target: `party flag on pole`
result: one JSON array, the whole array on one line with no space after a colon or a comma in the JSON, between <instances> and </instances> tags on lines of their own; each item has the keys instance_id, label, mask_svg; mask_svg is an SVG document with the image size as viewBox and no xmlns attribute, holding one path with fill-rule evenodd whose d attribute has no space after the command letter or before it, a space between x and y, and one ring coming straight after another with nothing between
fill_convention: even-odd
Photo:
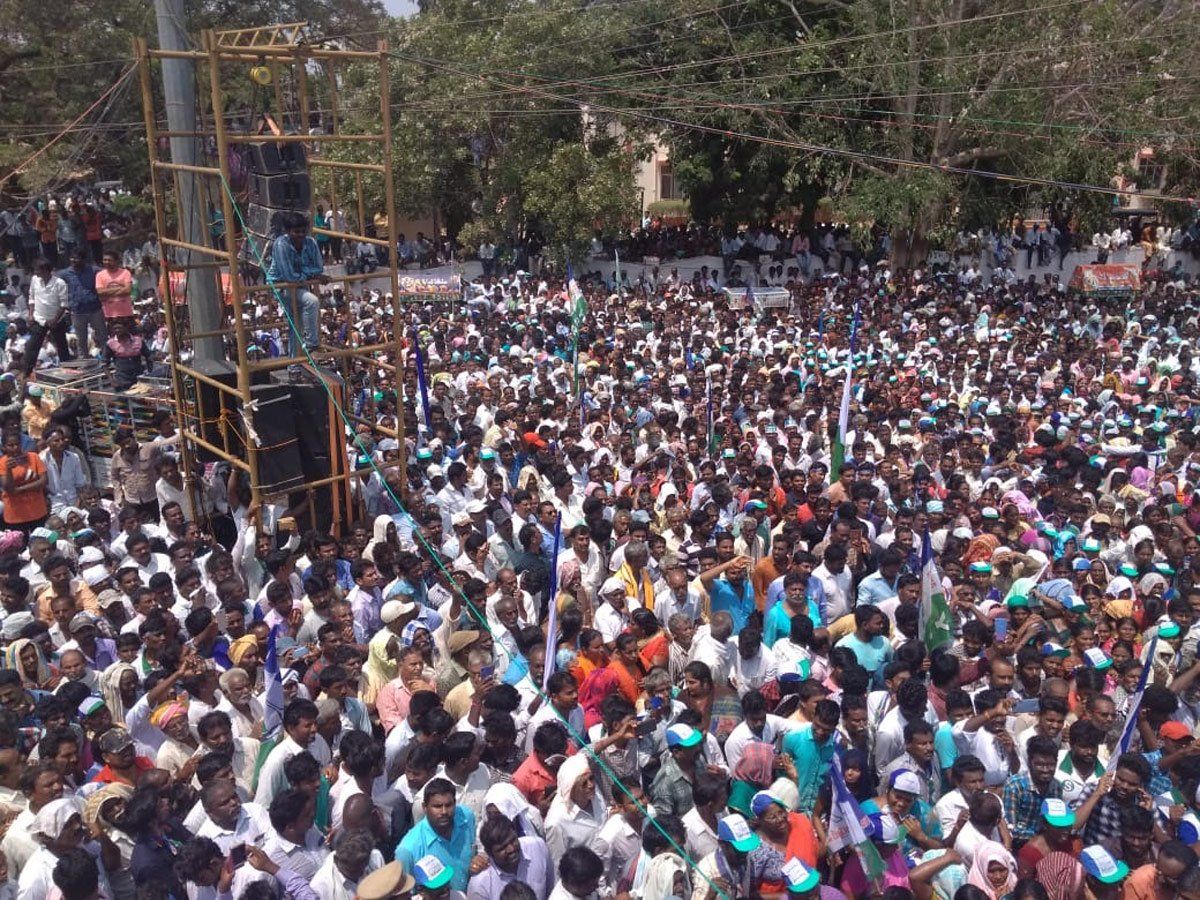
<instances>
[{"instance_id":1,"label":"party flag on pole","mask_svg":"<svg viewBox=\"0 0 1200 900\"><path fill-rule=\"evenodd\" d=\"M926 527L923 534L920 575L921 584L920 623L919 633L929 653L953 640L953 623L949 606L945 596L940 575L935 564L929 528Z\"/></svg>"},{"instance_id":2,"label":"party flag on pole","mask_svg":"<svg viewBox=\"0 0 1200 900\"><path fill-rule=\"evenodd\" d=\"M849 423L849 412L852 393L854 362L853 358L856 348L857 331L860 323L861 301L856 303L854 317L851 325L845 378L839 410L837 433L831 452L831 464L830 475L831 483L836 481L840 476L840 471L845 459L845 447Z\"/></svg>"},{"instance_id":3,"label":"party flag on pole","mask_svg":"<svg viewBox=\"0 0 1200 900\"><path fill-rule=\"evenodd\" d=\"M561 541L562 517L561 511L557 516L554 532L553 549L549 569L548 592L548 614L544 672L542 690L547 691L550 678L555 670L555 663L558 637L557 628L557 598L558 576L557 566Z\"/></svg>"},{"instance_id":4,"label":"party flag on pole","mask_svg":"<svg viewBox=\"0 0 1200 900\"><path fill-rule=\"evenodd\" d=\"M413 339L413 346L418 385L427 435L432 435L431 414L423 351L421 349L419 333L414 330Z\"/></svg>"},{"instance_id":5,"label":"party flag on pole","mask_svg":"<svg viewBox=\"0 0 1200 900\"><path fill-rule=\"evenodd\" d=\"M264 663L265 696L263 716L263 735L266 740L278 735L283 723L284 699L281 676L278 663L276 639L280 626L276 625L271 630L268 637L267 650Z\"/></svg>"},{"instance_id":6,"label":"party flag on pole","mask_svg":"<svg viewBox=\"0 0 1200 900\"><path fill-rule=\"evenodd\" d=\"M864 814L846 785L839 754L834 752L830 772L832 804L826 845L831 853L849 847L853 848L858 857L867 880L874 884L882 879L885 869L883 861L877 849L865 830L870 824L870 819Z\"/></svg>"}]
</instances>

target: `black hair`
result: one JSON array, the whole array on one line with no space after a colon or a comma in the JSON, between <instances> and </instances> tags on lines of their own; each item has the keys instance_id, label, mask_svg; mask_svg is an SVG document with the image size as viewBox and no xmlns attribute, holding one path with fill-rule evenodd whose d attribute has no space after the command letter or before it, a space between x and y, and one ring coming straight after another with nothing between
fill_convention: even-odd
<instances>
[{"instance_id":1,"label":"black hair","mask_svg":"<svg viewBox=\"0 0 1200 900\"><path fill-rule=\"evenodd\" d=\"M292 823L299 820L306 806L312 802L312 798L308 793L295 789L290 788L275 795L270 804L269 811L269 817L272 827L278 832L283 832Z\"/></svg>"},{"instance_id":2,"label":"black hair","mask_svg":"<svg viewBox=\"0 0 1200 900\"><path fill-rule=\"evenodd\" d=\"M284 773L289 785L294 787L301 783L310 782L320 777L321 769L319 762L307 751L302 751L287 761L284 766Z\"/></svg>"},{"instance_id":3,"label":"black hair","mask_svg":"<svg viewBox=\"0 0 1200 900\"><path fill-rule=\"evenodd\" d=\"M285 707L282 724L285 729L299 725L302 720L317 720L319 716L317 705L308 699L298 698L292 701Z\"/></svg>"},{"instance_id":4,"label":"black hair","mask_svg":"<svg viewBox=\"0 0 1200 900\"><path fill-rule=\"evenodd\" d=\"M58 857L52 872L52 880L61 892L64 900L85 900L95 895L98 889L99 873L96 858L82 848L76 848Z\"/></svg>"}]
</instances>

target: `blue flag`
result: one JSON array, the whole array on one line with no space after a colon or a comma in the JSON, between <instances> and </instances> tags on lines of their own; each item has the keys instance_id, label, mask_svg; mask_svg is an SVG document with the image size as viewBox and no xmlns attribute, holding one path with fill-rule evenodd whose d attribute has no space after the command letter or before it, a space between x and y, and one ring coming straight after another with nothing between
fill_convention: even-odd
<instances>
[{"instance_id":1,"label":"blue flag","mask_svg":"<svg viewBox=\"0 0 1200 900\"><path fill-rule=\"evenodd\" d=\"M549 600L544 672L542 690L548 692L548 682L555 669L556 653L558 636L557 631L557 604L556 600L558 576L557 565L561 541L562 517L561 511L557 516L554 532L553 548L550 565L548 584L548 592Z\"/></svg>"},{"instance_id":2,"label":"blue flag","mask_svg":"<svg viewBox=\"0 0 1200 900\"><path fill-rule=\"evenodd\" d=\"M285 705L276 647L277 636L280 626L276 626L271 629L268 638L267 652L264 663L265 685L263 735L264 739L274 738L282 728L284 704Z\"/></svg>"},{"instance_id":3,"label":"blue flag","mask_svg":"<svg viewBox=\"0 0 1200 900\"><path fill-rule=\"evenodd\" d=\"M414 329L413 338L413 345L417 375L417 381L420 394L427 435L432 435L430 407L423 352L421 348L419 335Z\"/></svg>"},{"instance_id":4,"label":"blue flag","mask_svg":"<svg viewBox=\"0 0 1200 900\"><path fill-rule=\"evenodd\" d=\"M1153 665L1157 643L1159 639L1156 633L1150 643L1146 657L1147 663L1143 668L1136 690L1129 700L1127 715L1119 740L1107 766L1106 771L1110 772L1115 770L1119 756L1129 750L1133 736L1137 729L1139 710Z\"/></svg>"}]
</instances>

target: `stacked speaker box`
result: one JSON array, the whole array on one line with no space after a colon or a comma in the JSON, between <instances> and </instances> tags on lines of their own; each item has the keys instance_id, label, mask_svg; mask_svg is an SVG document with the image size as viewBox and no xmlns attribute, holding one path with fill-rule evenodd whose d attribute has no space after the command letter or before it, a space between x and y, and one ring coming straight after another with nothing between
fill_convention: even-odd
<instances>
[{"instance_id":1,"label":"stacked speaker box","mask_svg":"<svg viewBox=\"0 0 1200 900\"><path fill-rule=\"evenodd\" d=\"M256 264L262 259L269 259L271 241L283 232L282 223L283 215L288 212L300 212L311 222L312 191L304 143L296 142L258 143L249 145L244 155L246 170L246 206L245 211L246 233L243 244L243 258Z\"/></svg>"},{"instance_id":2,"label":"stacked speaker box","mask_svg":"<svg viewBox=\"0 0 1200 900\"><path fill-rule=\"evenodd\" d=\"M217 388L212 384L183 373L181 377L184 394L197 420L199 437L217 448L226 448L223 432L234 432L228 443L228 449L235 452L245 443L240 397ZM237 390L237 371L234 363L224 360L195 359L190 362L190 367L207 378ZM204 462L218 461L219 456L199 446L196 450L197 458ZM252 387L269 381L269 372L254 372L251 377Z\"/></svg>"}]
</instances>

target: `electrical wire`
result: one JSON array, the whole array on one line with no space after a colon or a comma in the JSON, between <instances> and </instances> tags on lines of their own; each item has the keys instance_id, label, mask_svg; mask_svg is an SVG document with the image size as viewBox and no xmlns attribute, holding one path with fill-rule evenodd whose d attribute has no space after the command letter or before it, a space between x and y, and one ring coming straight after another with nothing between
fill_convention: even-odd
<instances>
[{"instance_id":1,"label":"electrical wire","mask_svg":"<svg viewBox=\"0 0 1200 900\"><path fill-rule=\"evenodd\" d=\"M1021 176L983 170L903 159L846 148L838 148L797 141L792 141L648 114L635 109L625 109L592 104L586 100L554 93L536 88L524 87L522 91L543 97L577 105L580 110L598 110L618 117L631 116L662 125L818 154L823 154L908 168L979 177L999 181L1121 196L1130 192L1112 187L1069 182L1033 176ZM397 58L441 69L466 77L472 77L487 81L498 81L495 77L460 70L446 63L392 53ZM1142 191L1139 196L1149 200L1168 202L1191 203L1193 198L1180 197Z\"/></svg>"},{"instance_id":2,"label":"electrical wire","mask_svg":"<svg viewBox=\"0 0 1200 900\"><path fill-rule=\"evenodd\" d=\"M22 172L29 165L56 144L71 131L85 118L124 83L136 69L136 65L130 65L110 87L105 91L86 109L53 138L21 162L0 179L0 187Z\"/></svg>"}]
</instances>

